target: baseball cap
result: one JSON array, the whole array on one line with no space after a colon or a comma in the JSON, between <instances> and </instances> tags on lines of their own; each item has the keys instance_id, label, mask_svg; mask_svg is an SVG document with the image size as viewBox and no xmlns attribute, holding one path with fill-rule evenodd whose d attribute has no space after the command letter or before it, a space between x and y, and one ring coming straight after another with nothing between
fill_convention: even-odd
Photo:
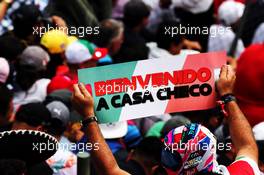
<instances>
[{"instance_id":1,"label":"baseball cap","mask_svg":"<svg viewBox=\"0 0 264 175\"><path fill-rule=\"evenodd\" d=\"M19 66L21 66L31 70L36 71L45 70L47 65L50 60L49 54L44 50L41 47L37 46L28 46L22 53L18 58L19 60L18 59Z\"/></svg>"},{"instance_id":2,"label":"baseball cap","mask_svg":"<svg viewBox=\"0 0 264 175\"><path fill-rule=\"evenodd\" d=\"M31 126L36 127L40 125L47 126L50 124L51 114L44 104L40 103L27 103L29 104L22 105L18 110L15 117L15 120L20 122L24 122Z\"/></svg>"},{"instance_id":3,"label":"baseball cap","mask_svg":"<svg viewBox=\"0 0 264 175\"><path fill-rule=\"evenodd\" d=\"M245 7L245 5L239 2L233 1L224 1L220 6L218 10L218 14L219 18L225 25L229 26L235 23L242 17Z\"/></svg>"},{"instance_id":4,"label":"baseball cap","mask_svg":"<svg viewBox=\"0 0 264 175\"><path fill-rule=\"evenodd\" d=\"M196 123L192 123L174 129L169 132L164 139L164 148L162 149L162 153L161 160L163 165L168 173L169 174L181 174L184 172L188 174L189 171L193 172L194 168L198 172L212 172L216 171L217 162L216 161L216 139L212 133L208 129L201 125Z\"/></svg>"},{"instance_id":5,"label":"baseball cap","mask_svg":"<svg viewBox=\"0 0 264 175\"><path fill-rule=\"evenodd\" d=\"M248 47L242 54L238 60L237 64L236 77L236 81L234 89L234 92L237 99L238 104L240 108L245 115L252 126L264 121L264 95L263 91L264 87L264 58L263 60L264 54L264 44L256 44Z\"/></svg>"},{"instance_id":6,"label":"baseball cap","mask_svg":"<svg viewBox=\"0 0 264 175\"><path fill-rule=\"evenodd\" d=\"M171 1L173 2L172 4L176 7L182 8L186 10L195 14L204 12L208 10L212 4L213 2L213 0L175 0Z\"/></svg>"},{"instance_id":7,"label":"baseball cap","mask_svg":"<svg viewBox=\"0 0 264 175\"><path fill-rule=\"evenodd\" d=\"M104 48L96 48L96 46L88 41L86 40L78 40L74 42L73 42L67 46L66 51L65 49L65 54L67 62L71 64L79 64L89 60L96 60L96 61L106 56L108 51Z\"/></svg>"},{"instance_id":8,"label":"baseball cap","mask_svg":"<svg viewBox=\"0 0 264 175\"><path fill-rule=\"evenodd\" d=\"M128 129L128 125L126 121L122 121L122 122L109 123L105 124L99 124L99 127L101 131L104 138L107 139L113 139L120 138L124 137L127 133Z\"/></svg>"},{"instance_id":9,"label":"baseball cap","mask_svg":"<svg viewBox=\"0 0 264 175\"><path fill-rule=\"evenodd\" d=\"M51 54L58 54L64 52L67 45L77 40L77 38L73 36L69 36L64 32L60 30L51 30L47 32L41 37L41 39L40 43L45 47L46 47Z\"/></svg>"},{"instance_id":10,"label":"baseball cap","mask_svg":"<svg viewBox=\"0 0 264 175\"><path fill-rule=\"evenodd\" d=\"M6 59L5 58L1 58L0 56L0 83L5 83L9 75L10 69L9 65Z\"/></svg>"},{"instance_id":11,"label":"baseball cap","mask_svg":"<svg viewBox=\"0 0 264 175\"><path fill-rule=\"evenodd\" d=\"M46 105L47 109L50 111L51 115L52 118L56 118L60 120L64 125L65 127L70 120L70 112L67 106L61 102L59 101L54 101Z\"/></svg>"},{"instance_id":12,"label":"baseball cap","mask_svg":"<svg viewBox=\"0 0 264 175\"><path fill-rule=\"evenodd\" d=\"M72 81L69 77L61 75L60 76L56 76L52 78L47 88L47 93L49 94L53 92L54 91L62 89L71 89L73 85L72 82Z\"/></svg>"}]
</instances>

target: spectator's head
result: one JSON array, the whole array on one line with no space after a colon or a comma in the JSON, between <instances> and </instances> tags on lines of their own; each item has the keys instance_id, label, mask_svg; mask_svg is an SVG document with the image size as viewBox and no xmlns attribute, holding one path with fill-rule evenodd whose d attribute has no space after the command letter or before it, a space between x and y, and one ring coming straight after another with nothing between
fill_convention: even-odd
<instances>
[{"instance_id":1,"label":"spectator's head","mask_svg":"<svg viewBox=\"0 0 264 175\"><path fill-rule=\"evenodd\" d=\"M159 165L160 165L161 159L162 142L156 137L146 137L138 144L133 154L133 158L143 165L145 169L150 169L150 170Z\"/></svg>"},{"instance_id":2,"label":"spectator's head","mask_svg":"<svg viewBox=\"0 0 264 175\"><path fill-rule=\"evenodd\" d=\"M1 159L0 162L0 171L2 175L24 175L28 174L25 172L27 172L26 163L24 161L13 159Z\"/></svg>"},{"instance_id":3,"label":"spectator's head","mask_svg":"<svg viewBox=\"0 0 264 175\"><path fill-rule=\"evenodd\" d=\"M123 42L123 34L124 28L122 22L112 19L108 19L103 21L102 21L100 25L100 33L95 39L95 41L94 41L97 46L100 47L108 48L110 54L112 55L118 52L120 49Z\"/></svg>"},{"instance_id":4,"label":"spectator's head","mask_svg":"<svg viewBox=\"0 0 264 175\"><path fill-rule=\"evenodd\" d=\"M41 42L40 40L41 45L45 47L51 55L52 54L60 54L64 52L68 44L69 44L77 40L77 38L75 37L69 37L65 32L58 30L51 30L47 32L41 37Z\"/></svg>"},{"instance_id":5,"label":"spectator's head","mask_svg":"<svg viewBox=\"0 0 264 175\"><path fill-rule=\"evenodd\" d=\"M143 2L139 0L132 0L127 3L124 8L124 24L130 28L134 29L137 28L140 30L146 26L148 22L148 18L150 14L150 8Z\"/></svg>"},{"instance_id":6,"label":"spectator's head","mask_svg":"<svg viewBox=\"0 0 264 175\"><path fill-rule=\"evenodd\" d=\"M263 91L264 87L264 79L263 81L264 73L264 60L263 58L264 54L263 50L264 46L263 44L256 44L258 45L253 45L247 48L241 55L237 63L236 77L236 81L234 91L237 99L238 105L249 121L249 123L253 126L258 123L264 121L264 95Z\"/></svg>"},{"instance_id":7,"label":"spectator's head","mask_svg":"<svg viewBox=\"0 0 264 175\"><path fill-rule=\"evenodd\" d=\"M170 131L164 139L164 148L162 152L161 160L163 165L166 169L168 173L185 174L185 173L190 174L196 174L199 172L214 172L217 165L216 158L216 140L214 136L208 129L203 126L198 124L193 123L187 125L176 128Z\"/></svg>"},{"instance_id":8,"label":"spectator's head","mask_svg":"<svg viewBox=\"0 0 264 175\"><path fill-rule=\"evenodd\" d=\"M104 52L104 53L101 51L96 49L94 45L86 40L78 40L68 45L65 51L65 55L67 63L70 69L75 70L82 68L87 68L94 67L96 66L99 59L104 57L106 55L107 51Z\"/></svg>"},{"instance_id":9,"label":"spectator's head","mask_svg":"<svg viewBox=\"0 0 264 175\"><path fill-rule=\"evenodd\" d=\"M178 34L171 35L171 32L167 33L166 29L171 28L169 29L175 28L175 30L179 30L180 23L176 22L178 21L165 21L160 24L157 31L156 36L157 43L158 47L166 50L172 54L172 55L176 55L179 54L183 46L183 37L182 35L177 33Z\"/></svg>"},{"instance_id":10,"label":"spectator's head","mask_svg":"<svg viewBox=\"0 0 264 175\"><path fill-rule=\"evenodd\" d=\"M0 39L0 57L4 57L5 58L10 62L11 62L16 59L18 55L22 53L26 46L25 45L25 44L20 41L20 40L13 36L7 35L5 36L1 36Z\"/></svg>"},{"instance_id":11,"label":"spectator's head","mask_svg":"<svg viewBox=\"0 0 264 175\"><path fill-rule=\"evenodd\" d=\"M38 79L42 78L43 74L46 70L46 67L50 59L48 53L38 46L28 46L18 58L16 67L17 71L17 82L23 90L27 91Z\"/></svg>"},{"instance_id":12,"label":"spectator's head","mask_svg":"<svg viewBox=\"0 0 264 175\"><path fill-rule=\"evenodd\" d=\"M184 125L192 123L191 122L191 121L185 117L183 116L178 115L174 116L166 122L161 131L161 137L164 138L172 129L177 128Z\"/></svg>"},{"instance_id":13,"label":"spectator's head","mask_svg":"<svg viewBox=\"0 0 264 175\"><path fill-rule=\"evenodd\" d=\"M226 26L230 26L235 27L236 25L239 21L243 14L245 7L245 5L239 2L233 1L224 1L220 6L218 10L218 17L221 23L225 25Z\"/></svg>"},{"instance_id":14,"label":"spectator's head","mask_svg":"<svg viewBox=\"0 0 264 175\"><path fill-rule=\"evenodd\" d=\"M1 58L0 56L0 85L3 84L5 84L8 78L10 70L9 64L5 58Z\"/></svg>"},{"instance_id":15,"label":"spectator's head","mask_svg":"<svg viewBox=\"0 0 264 175\"><path fill-rule=\"evenodd\" d=\"M13 22L14 29L13 33L14 31L15 36L20 37L18 38L24 39L31 42L34 34L34 29L37 27L41 26L42 15L40 11L36 5L22 5L22 6L12 13L11 18Z\"/></svg>"},{"instance_id":16,"label":"spectator's head","mask_svg":"<svg viewBox=\"0 0 264 175\"><path fill-rule=\"evenodd\" d=\"M49 103L46 106L50 112L51 114L52 119L51 120L51 124L48 128L47 132L52 135L56 137L60 137L66 129L66 127L68 123L70 120L70 112L67 106L61 102L59 101L53 101Z\"/></svg>"},{"instance_id":17,"label":"spectator's head","mask_svg":"<svg viewBox=\"0 0 264 175\"><path fill-rule=\"evenodd\" d=\"M13 104L12 102L13 98L13 94L6 86L0 85L0 105L1 103L0 112L0 125L3 124L4 124L9 121L9 120L12 116L13 110Z\"/></svg>"},{"instance_id":18,"label":"spectator's head","mask_svg":"<svg viewBox=\"0 0 264 175\"><path fill-rule=\"evenodd\" d=\"M30 130L45 131L50 125L51 118L51 114L50 112L44 104L40 103L30 103L20 106L20 107L17 112L15 117L15 121L13 125L13 129L16 130L23 129Z\"/></svg>"}]
</instances>

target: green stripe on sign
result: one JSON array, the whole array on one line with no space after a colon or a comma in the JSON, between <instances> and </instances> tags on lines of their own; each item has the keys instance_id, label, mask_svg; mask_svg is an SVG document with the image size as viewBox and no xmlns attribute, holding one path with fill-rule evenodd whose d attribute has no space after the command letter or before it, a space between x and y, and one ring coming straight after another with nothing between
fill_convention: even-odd
<instances>
[{"instance_id":1,"label":"green stripe on sign","mask_svg":"<svg viewBox=\"0 0 264 175\"><path fill-rule=\"evenodd\" d=\"M92 68L82 69L78 71L78 75L79 81L85 84L91 84L94 97L95 107L96 108L98 104L100 97L95 96L94 83L99 81L103 81L120 78L125 78L125 77L130 79L134 72L137 62L136 60L135 62L131 62L119 64L104 66ZM122 108L113 108L111 104L111 99L114 95L118 95L116 94L111 95L100 96L104 97L107 102L110 109L112 109L111 111L109 110L105 110L104 108L100 111L95 111L97 118L98 116L99 123L104 123L115 122L119 121L120 116ZM119 93L122 97L125 93Z\"/></svg>"}]
</instances>

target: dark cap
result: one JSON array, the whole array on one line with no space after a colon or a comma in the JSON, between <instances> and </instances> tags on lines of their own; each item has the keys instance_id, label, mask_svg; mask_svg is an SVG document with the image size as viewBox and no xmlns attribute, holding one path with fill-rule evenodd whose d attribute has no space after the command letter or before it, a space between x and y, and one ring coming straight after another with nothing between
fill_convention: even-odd
<instances>
[{"instance_id":1,"label":"dark cap","mask_svg":"<svg viewBox=\"0 0 264 175\"><path fill-rule=\"evenodd\" d=\"M43 126L47 126L50 124L51 118L51 114L44 104L40 103L27 103L29 104L22 105L18 110L16 114L16 121L23 122L24 122L29 125L35 127L42 125Z\"/></svg>"}]
</instances>

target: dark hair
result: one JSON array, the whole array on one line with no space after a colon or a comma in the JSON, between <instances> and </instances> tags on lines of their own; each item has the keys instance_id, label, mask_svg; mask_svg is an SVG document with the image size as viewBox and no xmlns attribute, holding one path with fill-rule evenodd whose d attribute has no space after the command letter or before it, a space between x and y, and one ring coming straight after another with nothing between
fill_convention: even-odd
<instances>
[{"instance_id":1,"label":"dark hair","mask_svg":"<svg viewBox=\"0 0 264 175\"><path fill-rule=\"evenodd\" d=\"M20 160L12 159L1 159L0 162L0 169L1 175L26 175L26 163Z\"/></svg>"},{"instance_id":2,"label":"dark hair","mask_svg":"<svg viewBox=\"0 0 264 175\"><path fill-rule=\"evenodd\" d=\"M54 118L52 118L50 122L50 124L47 128L47 133L52 135L55 136L61 136L64 132L66 129L66 125L65 127L63 123L60 119Z\"/></svg>"},{"instance_id":3,"label":"dark hair","mask_svg":"<svg viewBox=\"0 0 264 175\"><path fill-rule=\"evenodd\" d=\"M103 21L102 21L100 25L99 31L100 31L99 35L95 35L94 38L93 42L99 47L108 47L110 45L113 38L117 37L123 28L123 27L122 23L113 19L107 19Z\"/></svg>"},{"instance_id":4,"label":"dark hair","mask_svg":"<svg viewBox=\"0 0 264 175\"><path fill-rule=\"evenodd\" d=\"M125 25L130 27L133 28L139 25L142 21L142 20L150 15L150 10L148 6L143 2L139 0L132 0L125 4L124 11L124 21Z\"/></svg>"},{"instance_id":5,"label":"dark hair","mask_svg":"<svg viewBox=\"0 0 264 175\"><path fill-rule=\"evenodd\" d=\"M0 116L2 117L6 117L7 114L9 110L11 101L12 101L13 97L13 93L4 85L0 85L0 105L1 103L0 112Z\"/></svg>"},{"instance_id":6,"label":"dark hair","mask_svg":"<svg viewBox=\"0 0 264 175\"><path fill-rule=\"evenodd\" d=\"M44 71L37 71L33 70L32 66L23 66L18 64L20 63L16 63L15 66L17 71L16 80L16 81L22 90L26 91L30 89L33 84L38 80L43 77L44 73Z\"/></svg>"},{"instance_id":7,"label":"dark hair","mask_svg":"<svg viewBox=\"0 0 264 175\"><path fill-rule=\"evenodd\" d=\"M183 40L183 35L179 34L174 34L172 37L171 32L169 33L168 34L167 29L171 29L169 30L171 31L173 27L179 29L180 23L176 21L172 20L168 21L165 21L159 24L159 26L156 35L156 39L158 47L163 49L168 50L170 47L172 43L179 45Z\"/></svg>"},{"instance_id":8,"label":"dark hair","mask_svg":"<svg viewBox=\"0 0 264 175\"><path fill-rule=\"evenodd\" d=\"M7 35L0 37L0 57L2 57L6 58L10 62L16 59L18 55L20 55L26 47L25 43L22 42L18 39L13 36Z\"/></svg>"},{"instance_id":9,"label":"dark hair","mask_svg":"<svg viewBox=\"0 0 264 175\"><path fill-rule=\"evenodd\" d=\"M21 105L16 114L16 121L23 122L24 122L31 126L36 127L41 125L46 127L50 126L51 116L51 114L44 104L40 103L27 103L29 104Z\"/></svg>"},{"instance_id":10,"label":"dark hair","mask_svg":"<svg viewBox=\"0 0 264 175\"><path fill-rule=\"evenodd\" d=\"M25 4L21 6L11 14L11 18L13 22L14 29L13 31L16 36L20 38L24 39L29 36L33 34L33 27L39 25L40 25L42 19L42 15L40 11L37 6L33 5L25 5Z\"/></svg>"},{"instance_id":11,"label":"dark hair","mask_svg":"<svg viewBox=\"0 0 264 175\"><path fill-rule=\"evenodd\" d=\"M136 154L141 155L139 156L144 157L156 164L159 164L161 161L161 153L163 144L160 139L159 139L156 137L147 137L142 140L141 141L138 145L135 151L136 151Z\"/></svg>"}]
</instances>

